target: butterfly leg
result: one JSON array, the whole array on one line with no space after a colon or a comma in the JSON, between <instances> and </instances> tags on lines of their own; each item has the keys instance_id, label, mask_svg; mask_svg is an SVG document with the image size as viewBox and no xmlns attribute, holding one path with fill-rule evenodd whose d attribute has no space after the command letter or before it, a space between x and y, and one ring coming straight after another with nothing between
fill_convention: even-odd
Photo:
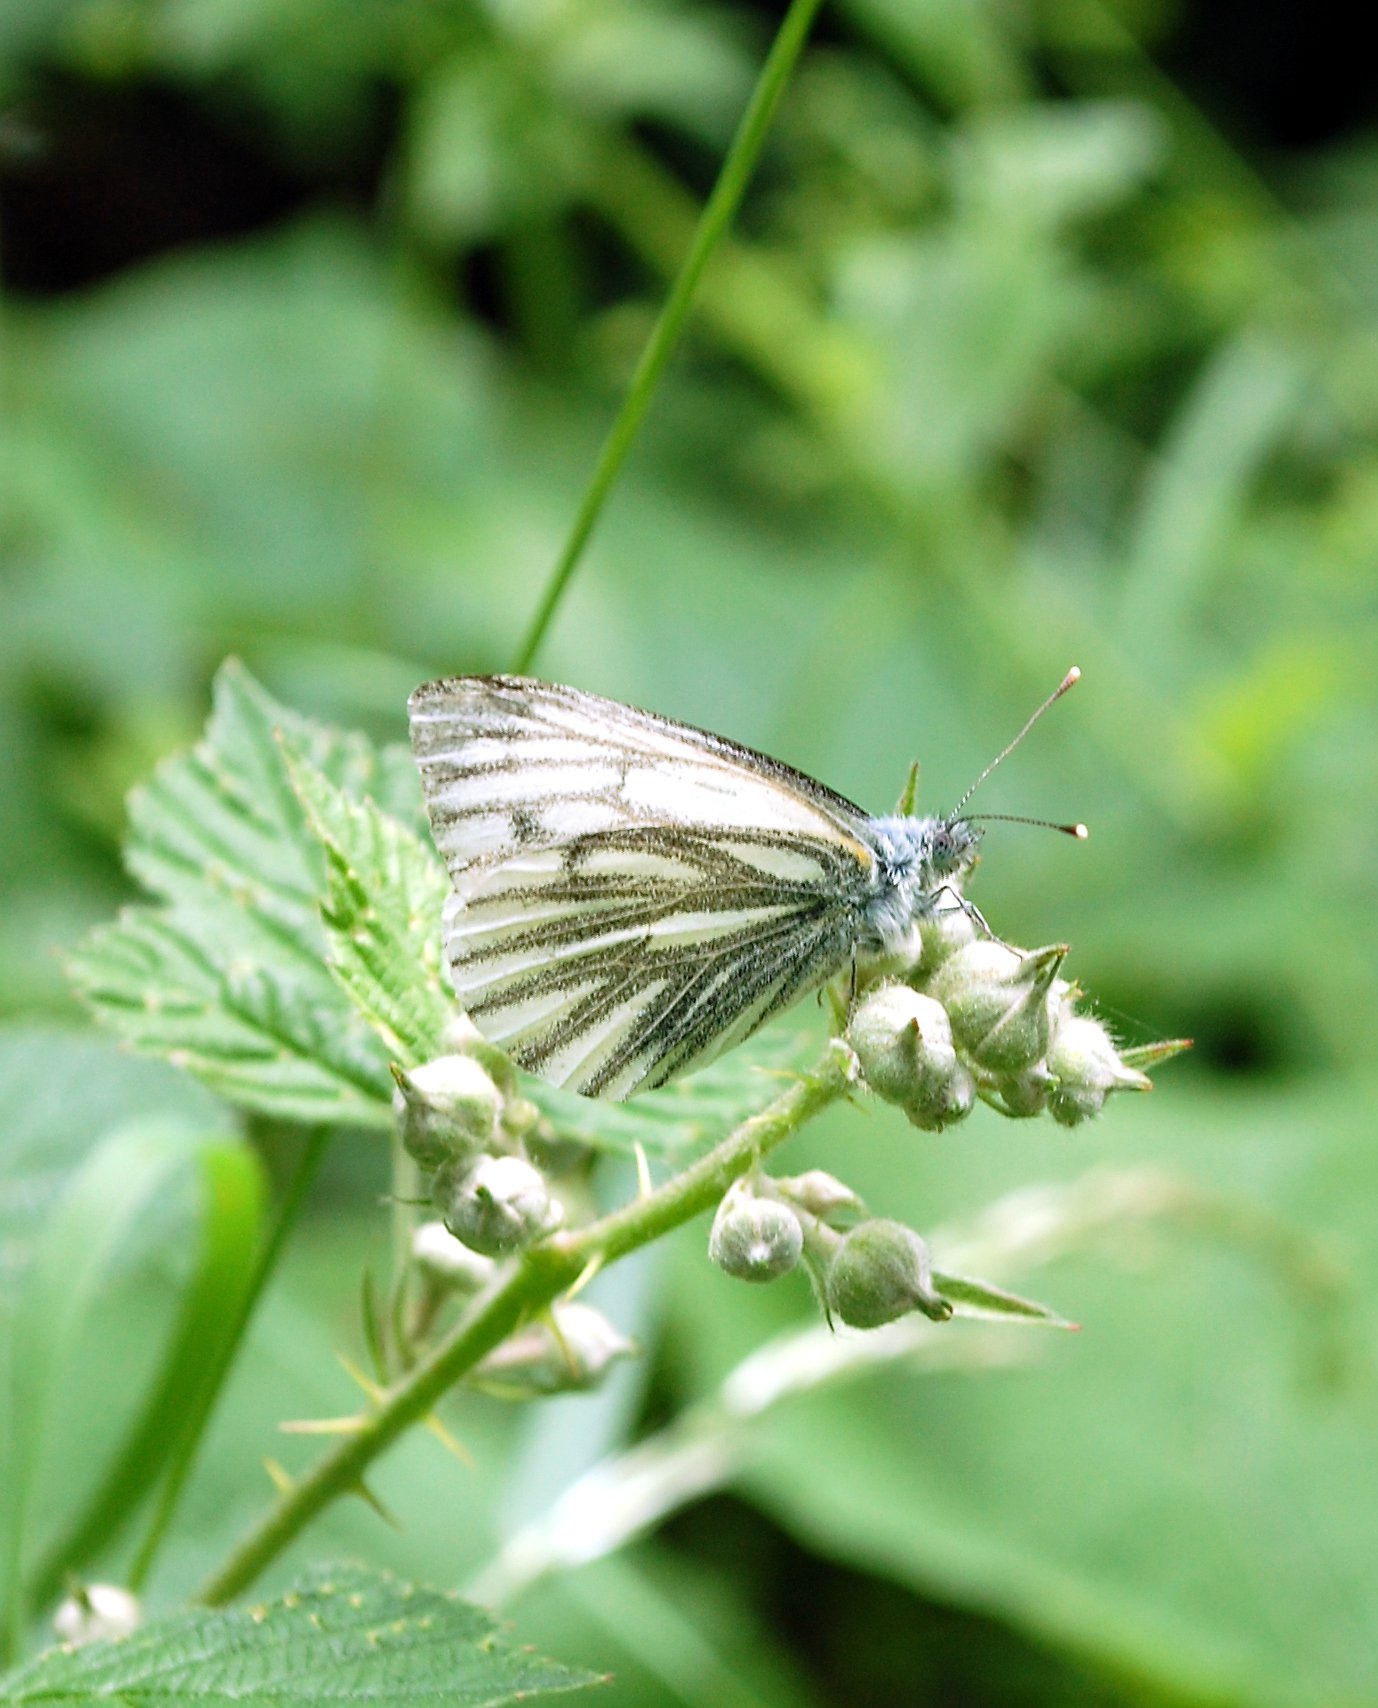
<instances>
[{"instance_id":1,"label":"butterfly leg","mask_svg":"<svg viewBox=\"0 0 1378 1708\"><path fill-rule=\"evenodd\" d=\"M949 895L961 911L965 913L989 940L1003 947L1012 948L996 935L980 910L975 904L963 896L950 884L944 884L931 894L930 900L935 903L939 897L945 894ZM931 907L929 911L937 911Z\"/></svg>"}]
</instances>

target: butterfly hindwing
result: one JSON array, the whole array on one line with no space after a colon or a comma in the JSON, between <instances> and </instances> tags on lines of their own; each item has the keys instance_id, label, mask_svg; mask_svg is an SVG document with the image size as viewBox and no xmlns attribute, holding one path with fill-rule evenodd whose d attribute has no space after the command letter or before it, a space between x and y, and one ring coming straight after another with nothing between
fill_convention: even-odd
<instances>
[{"instance_id":1,"label":"butterfly hindwing","mask_svg":"<svg viewBox=\"0 0 1378 1708\"><path fill-rule=\"evenodd\" d=\"M435 837L456 887L445 920L446 953L457 994L486 1033L532 1071L590 1095L620 1097L664 1082L711 1058L846 964L876 872L861 810L796 771L717 737L577 691L513 678L461 678L428 685L412 697L412 733Z\"/></svg>"}]
</instances>

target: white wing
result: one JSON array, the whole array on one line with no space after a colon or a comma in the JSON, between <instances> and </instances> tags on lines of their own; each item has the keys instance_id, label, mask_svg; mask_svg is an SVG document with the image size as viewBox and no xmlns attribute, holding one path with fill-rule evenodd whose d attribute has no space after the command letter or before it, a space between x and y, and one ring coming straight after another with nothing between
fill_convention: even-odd
<instances>
[{"instance_id":1,"label":"white wing","mask_svg":"<svg viewBox=\"0 0 1378 1708\"><path fill-rule=\"evenodd\" d=\"M489 1036L531 1070L590 1095L623 1097L700 1065L845 965L878 876L863 811L799 772L714 735L569 688L501 677L451 679L427 685L411 698L412 737L435 838L456 887L445 918L446 953L456 992Z\"/></svg>"}]
</instances>

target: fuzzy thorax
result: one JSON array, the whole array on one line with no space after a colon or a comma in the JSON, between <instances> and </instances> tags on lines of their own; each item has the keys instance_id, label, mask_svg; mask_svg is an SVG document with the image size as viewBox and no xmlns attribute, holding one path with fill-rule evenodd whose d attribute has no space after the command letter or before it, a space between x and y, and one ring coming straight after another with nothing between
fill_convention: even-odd
<instances>
[{"instance_id":1,"label":"fuzzy thorax","mask_svg":"<svg viewBox=\"0 0 1378 1708\"><path fill-rule=\"evenodd\" d=\"M961 883L974 865L982 832L967 819L899 816L873 819L869 827L878 868L876 891L865 907L865 924L873 940L868 946L883 952L896 952L905 941L914 921L932 912L945 890L957 901Z\"/></svg>"}]
</instances>

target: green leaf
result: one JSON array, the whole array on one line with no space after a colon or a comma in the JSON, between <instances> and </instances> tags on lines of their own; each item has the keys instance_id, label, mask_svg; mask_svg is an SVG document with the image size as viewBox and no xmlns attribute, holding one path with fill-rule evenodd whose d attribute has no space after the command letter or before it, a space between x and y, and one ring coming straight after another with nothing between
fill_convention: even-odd
<instances>
[{"instance_id":1,"label":"green leaf","mask_svg":"<svg viewBox=\"0 0 1378 1708\"><path fill-rule=\"evenodd\" d=\"M1064 1329L1076 1329L1076 1325L1050 1308L987 1282L963 1276L935 1271L931 1277L935 1289L954 1306L955 1316L983 1320L1016 1320Z\"/></svg>"},{"instance_id":2,"label":"green leaf","mask_svg":"<svg viewBox=\"0 0 1378 1708\"><path fill-rule=\"evenodd\" d=\"M104 1135L137 1115L156 1114L179 1117L190 1127L209 1129L218 1118L218 1105L198 1085L160 1064L131 1057L108 1038L56 1027L22 1026L0 1030L0 1321L5 1320L48 1210L85 1156Z\"/></svg>"},{"instance_id":3,"label":"green leaf","mask_svg":"<svg viewBox=\"0 0 1378 1708\"><path fill-rule=\"evenodd\" d=\"M187 1164L195 1169L199 1201L196 1264L184 1287L178 1319L168 1340L157 1377L99 1485L36 1570L30 1596L41 1607L59 1592L64 1576L82 1568L119 1529L149 1491L193 1415L192 1399L218 1374L222 1346L232 1333L256 1268L264 1201L264 1173L256 1153L240 1140L209 1140L187 1147Z\"/></svg>"},{"instance_id":4,"label":"green leaf","mask_svg":"<svg viewBox=\"0 0 1378 1708\"><path fill-rule=\"evenodd\" d=\"M386 1574L345 1566L314 1568L276 1601L238 1610L176 1612L154 1619L128 1639L47 1652L0 1681L0 1703L9 1708L42 1702L87 1703L99 1699L131 1704L234 1703L242 1708L313 1708L325 1701L384 1702L414 1708L483 1708L597 1685L598 1675L560 1665L500 1641L489 1614L451 1596L396 1581Z\"/></svg>"},{"instance_id":5,"label":"green leaf","mask_svg":"<svg viewBox=\"0 0 1378 1708\"><path fill-rule=\"evenodd\" d=\"M326 884L326 856L290 784L287 753L354 795L380 782L396 792L399 776L392 760L381 765L362 738L324 730L279 705L233 660L216 677L213 713L203 742L171 759L131 797L130 868L167 906L133 908L91 935L70 960L73 979L96 1015L139 1051L162 1056L233 1100L263 1112L303 1121L387 1125L391 1119L387 1048L354 1009L326 963L327 943L317 904Z\"/></svg>"},{"instance_id":6,"label":"green leaf","mask_svg":"<svg viewBox=\"0 0 1378 1708\"><path fill-rule=\"evenodd\" d=\"M0 1559L0 1581L8 1580L2 1601L11 1609L11 1638L17 1630L29 1515L41 1473L54 1405L75 1352L80 1325L108 1285L113 1266L135 1228L168 1193L173 1180L207 1141L178 1120L145 1118L108 1134L71 1178L43 1228L22 1285L16 1309L11 1358L10 1414L0 1485L8 1510L0 1536L9 1536L6 1552ZM96 1497L103 1526L113 1524L133 1500L132 1468L124 1464L117 1490L106 1484ZM208 1355L208 1346L194 1352L175 1335L164 1375L174 1367L186 1371ZM178 1397L163 1381L155 1391L154 1404L166 1424L177 1417ZM203 1332L220 1313L201 1288L195 1316ZM228 1262L217 1240L212 1262L216 1278L225 1280ZM172 1446L153 1437L146 1443L156 1458ZM142 1440L147 1413L129 1440Z\"/></svg>"},{"instance_id":7,"label":"green leaf","mask_svg":"<svg viewBox=\"0 0 1378 1708\"><path fill-rule=\"evenodd\" d=\"M289 775L326 858L326 888L320 907L328 939L330 968L358 1011L368 1019L394 1058L408 1067L436 1056L443 1027L456 1011L442 984L439 918L449 886L442 866L418 839L369 800L354 800L311 764L289 757Z\"/></svg>"}]
</instances>

